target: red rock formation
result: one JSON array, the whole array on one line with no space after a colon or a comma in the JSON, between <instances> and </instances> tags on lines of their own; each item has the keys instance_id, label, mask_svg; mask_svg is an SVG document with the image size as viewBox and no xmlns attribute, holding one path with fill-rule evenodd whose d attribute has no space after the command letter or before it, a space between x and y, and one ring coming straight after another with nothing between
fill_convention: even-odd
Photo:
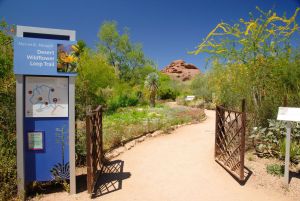
<instances>
[{"instance_id":1,"label":"red rock formation","mask_svg":"<svg viewBox=\"0 0 300 201\"><path fill-rule=\"evenodd\" d=\"M186 81L190 80L197 75L201 73L200 71L195 65L187 63L186 64L184 60L176 60L172 62L170 62L172 63L162 69L161 72L168 75L173 79L175 80Z\"/></svg>"}]
</instances>

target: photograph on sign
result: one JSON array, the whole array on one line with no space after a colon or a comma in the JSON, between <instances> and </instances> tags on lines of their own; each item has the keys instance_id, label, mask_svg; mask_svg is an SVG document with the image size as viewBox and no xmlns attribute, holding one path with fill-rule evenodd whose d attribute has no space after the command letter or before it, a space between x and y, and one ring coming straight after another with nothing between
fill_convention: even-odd
<instances>
[{"instance_id":1,"label":"photograph on sign","mask_svg":"<svg viewBox=\"0 0 300 201\"><path fill-rule=\"evenodd\" d=\"M28 149L31 150L43 150L44 148L44 136L43 132L39 131L37 132L28 132Z\"/></svg>"},{"instance_id":2,"label":"photograph on sign","mask_svg":"<svg viewBox=\"0 0 300 201\"><path fill-rule=\"evenodd\" d=\"M58 72L75 73L77 72L77 62L78 58L77 57L78 49L76 46L76 45L57 44L57 70Z\"/></svg>"},{"instance_id":3,"label":"photograph on sign","mask_svg":"<svg viewBox=\"0 0 300 201\"><path fill-rule=\"evenodd\" d=\"M62 77L33 77L29 76L31 77L26 77L25 82L25 116L28 117L68 117L68 78Z\"/></svg>"}]
</instances>

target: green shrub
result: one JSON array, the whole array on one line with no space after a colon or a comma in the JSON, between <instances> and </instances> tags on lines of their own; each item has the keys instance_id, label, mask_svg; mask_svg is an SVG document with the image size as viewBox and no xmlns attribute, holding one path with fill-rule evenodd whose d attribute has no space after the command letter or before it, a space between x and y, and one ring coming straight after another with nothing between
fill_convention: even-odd
<instances>
[{"instance_id":1,"label":"green shrub","mask_svg":"<svg viewBox=\"0 0 300 201\"><path fill-rule=\"evenodd\" d=\"M3 20L0 24L0 84L0 150L0 200L8 200L15 196L17 192L16 150L16 133L15 114L15 80L12 68L13 54L12 39L10 31L14 27L8 26Z\"/></svg>"},{"instance_id":2,"label":"green shrub","mask_svg":"<svg viewBox=\"0 0 300 201\"><path fill-rule=\"evenodd\" d=\"M253 139L255 149L258 155L263 156L275 156L280 158L284 157L285 149L286 123L281 121L273 120L268 120L268 127L260 127L253 129L252 134L251 132L250 138ZM292 131L291 135L292 139L291 148L291 161L297 163L299 162L300 152L300 123L292 123Z\"/></svg>"},{"instance_id":3,"label":"green shrub","mask_svg":"<svg viewBox=\"0 0 300 201\"><path fill-rule=\"evenodd\" d=\"M16 195L17 186L16 157L16 142L15 135L13 134L3 133L0 129L0 200L7 200L12 197Z\"/></svg>"},{"instance_id":4,"label":"green shrub","mask_svg":"<svg viewBox=\"0 0 300 201\"><path fill-rule=\"evenodd\" d=\"M186 105L185 96L181 95L176 98L176 103L179 105Z\"/></svg>"},{"instance_id":5,"label":"green shrub","mask_svg":"<svg viewBox=\"0 0 300 201\"><path fill-rule=\"evenodd\" d=\"M216 108L216 104L214 103L209 102L204 104L204 108L210 110L215 110Z\"/></svg>"},{"instance_id":6,"label":"green shrub","mask_svg":"<svg viewBox=\"0 0 300 201\"><path fill-rule=\"evenodd\" d=\"M81 166L86 164L86 136L85 123L83 127L81 124L79 129L77 126L76 135L75 151L76 155L76 166ZM77 123L78 125L78 122Z\"/></svg>"},{"instance_id":7,"label":"green shrub","mask_svg":"<svg viewBox=\"0 0 300 201\"><path fill-rule=\"evenodd\" d=\"M291 162L295 163L299 163L300 159L300 144L298 144L298 142L292 140L291 144L290 145L290 158ZM281 140L280 139L279 146L280 158L283 159L285 158L286 146L286 140L285 138Z\"/></svg>"},{"instance_id":8,"label":"green shrub","mask_svg":"<svg viewBox=\"0 0 300 201\"><path fill-rule=\"evenodd\" d=\"M158 91L158 97L163 100L175 100L178 94L179 94L178 91L173 88L165 86L161 86Z\"/></svg>"},{"instance_id":9,"label":"green shrub","mask_svg":"<svg viewBox=\"0 0 300 201\"><path fill-rule=\"evenodd\" d=\"M202 74L197 76L192 80L191 87L192 91L193 95L194 95L205 100L207 102L211 102L212 100L212 92L210 88L208 80L209 76L210 75L202 75Z\"/></svg>"},{"instance_id":10,"label":"green shrub","mask_svg":"<svg viewBox=\"0 0 300 201\"><path fill-rule=\"evenodd\" d=\"M80 58L78 70L78 75L76 78L76 119L83 119L85 116L87 107L91 105L93 106L95 105L102 104L102 106L111 95L112 97L112 89L115 84L118 83L114 68L108 64L104 55L86 49L81 55Z\"/></svg>"},{"instance_id":11,"label":"green shrub","mask_svg":"<svg viewBox=\"0 0 300 201\"><path fill-rule=\"evenodd\" d=\"M270 164L272 165L267 165L266 169L268 174L270 174L274 176L279 176L279 177L284 175L284 166L276 164Z\"/></svg>"},{"instance_id":12,"label":"green shrub","mask_svg":"<svg viewBox=\"0 0 300 201\"><path fill-rule=\"evenodd\" d=\"M117 110L118 108L123 107L134 106L138 104L139 100L139 98L137 96L128 94L122 94L113 98L108 101L108 110L109 112L113 112Z\"/></svg>"},{"instance_id":13,"label":"green shrub","mask_svg":"<svg viewBox=\"0 0 300 201\"><path fill-rule=\"evenodd\" d=\"M186 101L186 105L191 107L200 108L204 108L205 104L205 101L202 99L195 99L191 101Z\"/></svg>"},{"instance_id":14,"label":"green shrub","mask_svg":"<svg viewBox=\"0 0 300 201\"><path fill-rule=\"evenodd\" d=\"M163 100L172 99L170 100L175 100L176 98L179 94L179 88L178 83L170 78L169 76L162 73L159 73L159 82L158 93L158 97Z\"/></svg>"}]
</instances>

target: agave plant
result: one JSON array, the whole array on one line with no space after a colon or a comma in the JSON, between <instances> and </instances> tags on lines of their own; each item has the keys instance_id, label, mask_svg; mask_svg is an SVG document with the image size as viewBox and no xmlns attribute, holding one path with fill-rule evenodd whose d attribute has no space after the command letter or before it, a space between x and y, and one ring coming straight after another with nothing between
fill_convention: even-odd
<instances>
[{"instance_id":1,"label":"agave plant","mask_svg":"<svg viewBox=\"0 0 300 201\"><path fill-rule=\"evenodd\" d=\"M54 180L59 181L63 181L68 179L70 178L69 163L67 162L66 164L58 163L55 165L54 166L50 171L52 174L53 181Z\"/></svg>"},{"instance_id":2,"label":"agave plant","mask_svg":"<svg viewBox=\"0 0 300 201\"><path fill-rule=\"evenodd\" d=\"M62 144L61 145L61 151L62 161L54 165L54 166L50 171L52 175L53 180L60 181L64 181L70 178L69 166L69 162L65 163L64 155L65 143L65 131L64 127L60 128L56 128L56 143Z\"/></svg>"}]
</instances>

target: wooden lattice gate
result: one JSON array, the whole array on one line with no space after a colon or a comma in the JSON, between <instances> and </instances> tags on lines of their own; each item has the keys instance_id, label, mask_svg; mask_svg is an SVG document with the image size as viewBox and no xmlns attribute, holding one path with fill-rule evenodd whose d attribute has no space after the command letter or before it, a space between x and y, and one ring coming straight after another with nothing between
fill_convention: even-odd
<instances>
[{"instance_id":1,"label":"wooden lattice gate","mask_svg":"<svg viewBox=\"0 0 300 201\"><path fill-rule=\"evenodd\" d=\"M242 102L242 112L227 109L222 106L216 106L216 120L215 143L215 160L235 177L240 181L244 181L245 177L244 172L244 166L245 144L246 117L245 106L245 99Z\"/></svg>"},{"instance_id":2,"label":"wooden lattice gate","mask_svg":"<svg viewBox=\"0 0 300 201\"><path fill-rule=\"evenodd\" d=\"M90 111L87 112L86 121L86 134L87 160L87 190L90 194L94 192L94 187L99 175L103 165L103 143L102 120L102 108L103 107L99 106L94 110Z\"/></svg>"}]
</instances>

